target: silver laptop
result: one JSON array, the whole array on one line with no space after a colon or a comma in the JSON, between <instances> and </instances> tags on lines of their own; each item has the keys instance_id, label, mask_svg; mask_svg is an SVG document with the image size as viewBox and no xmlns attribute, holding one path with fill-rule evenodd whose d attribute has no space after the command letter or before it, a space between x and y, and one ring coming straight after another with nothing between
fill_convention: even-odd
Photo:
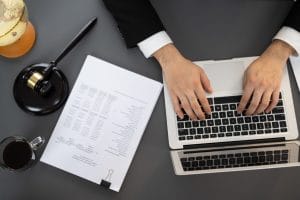
<instances>
[{"instance_id":1,"label":"silver laptop","mask_svg":"<svg viewBox=\"0 0 300 200\"><path fill-rule=\"evenodd\" d=\"M212 110L212 115L207 116L206 120L192 121L186 114L182 120L175 115L168 91L165 83L165 97L169 145L172 150L171 155L176 175L184 175L258 169L263 169L293 166L300 166L299 159L299 142L293 140L298 139L298 131L288 72L289 71L285 70L281 88L280 100L278 104L270 114L265 113L252 116L245 116L236 112L237 107L242 95L242 82L245 69L258 57L248 57L235 59L216 61L208 61L194 62L203 68L209 77L215 92L206 96L209 100Z\"/></svg>"}]
</instances>

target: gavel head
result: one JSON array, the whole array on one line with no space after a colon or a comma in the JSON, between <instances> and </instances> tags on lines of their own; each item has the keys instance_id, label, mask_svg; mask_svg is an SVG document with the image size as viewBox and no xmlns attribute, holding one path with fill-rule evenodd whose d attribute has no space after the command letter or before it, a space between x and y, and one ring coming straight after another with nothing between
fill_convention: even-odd
<instances>
[{"instance_id":1,"label":"gavel head","mask_svg":"<svg viewBox=\"0 0 300 200\"><path fill-rule=\"evenodd\" d=\"M65 76L62 71L55 67L48 68L51 66L51 63L40 63L31 65L24 68L17 77L14 84L14 97L16 101L20 108L27 112L37 115L45 115L53 112L59 108L63 105L68 96L69 90L68 82Z\"/></svg>"},{"instance_id":2,"label":"gavel head","mask_svg":"<svg viewBox=\"0 0 300 200\"><path fill-rule=\"evenodd\" d=\"M46 96L50 93L53 86L50 80L45 80L44 74L41 73L37 71L32 71L31 74L28 79L26 83L28 87L32 89L33 91L42 96Z\"/></svg>"}]
</instances>

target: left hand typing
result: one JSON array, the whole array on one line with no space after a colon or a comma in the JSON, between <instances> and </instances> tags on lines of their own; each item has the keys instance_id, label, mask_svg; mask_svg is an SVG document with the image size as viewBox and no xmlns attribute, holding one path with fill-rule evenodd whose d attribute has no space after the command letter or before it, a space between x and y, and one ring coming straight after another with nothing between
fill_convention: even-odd
<instances>
[{"instance_id":1,"label":"left hand typing","mask_svg":"<svg viewBox=\"0 0 300 200\"><path fill-rule=\"evenodd\" d=\"M241 113L246 109L246 115L259 114L263 112L269 113L277 104L279 99L281 80L282 80L283 72L288 57L294 53L294 49L286 43L282 41L278 40L274 40L272 43L264 53L247 68L244 75L244 93L241 100L238 108L238 112ZM245 107L249 104L248 108Z\"/></svg>"}]
</instances>

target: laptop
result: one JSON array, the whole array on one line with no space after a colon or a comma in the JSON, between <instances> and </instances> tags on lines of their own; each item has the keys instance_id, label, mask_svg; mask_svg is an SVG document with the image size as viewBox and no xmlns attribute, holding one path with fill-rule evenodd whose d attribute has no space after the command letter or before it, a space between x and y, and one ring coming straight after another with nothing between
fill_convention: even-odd
<instances>
[{"instance_id":1,"label":"laptop","mask_svg":"<svg viewBox=\"0 0 300 200\"><path fill-rule=\"evenodd\" d=\"M248 170L265 169L283 167L300 166L299 157L299 142L294 140L298 138L298 130L288 72L287 68L285 69L281 87L280 99L278 104L270 114L264 113L258 115L246 116L236 112L239 103L243 92L242 85L244 70L258 57L246 57L226 60L214 61L202 61L194 63L203 68L209 77L214 90L212 94L207 95L212 111L212 115L207 115L205 120L199 120L193 121L185 114L183 119L178 118L173 108L166 84L164 84L165 90L165 100L169 145L171 149L171 156L176 175L185 175L211 173Z\"/></svg>"}]
</instances>

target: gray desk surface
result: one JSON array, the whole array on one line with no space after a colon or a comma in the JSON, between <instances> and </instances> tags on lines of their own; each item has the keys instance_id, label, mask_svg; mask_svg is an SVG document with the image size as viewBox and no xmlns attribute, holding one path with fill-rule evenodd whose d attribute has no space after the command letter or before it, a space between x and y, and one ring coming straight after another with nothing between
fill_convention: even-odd
<instances>
[{"instance_id":1,"label":"gray desk surface","mask_svg":"<svg viewBox=\"0 0 300 200\"><path fill-rule=\"evenodd\" d=\"M300 168L295 168L267 170L179 177L174 175L169 153L163 95L161 95L155 110L149 123L120 193L116 193L42 163L38 163L35 167L21 174L13 174L0 170L0 200L71 199L86 199L90 200L107 199L150 199L209 199L264 200L268 199L277 200L287 199L291 200L300 198ZM157 63L153 60L146 60L137 49L127 50L112 18L105 9L101 0L27 0L32 23L36 26L38 37L33 50L27 55L19 59L11 60L0 58L0 106L1 110L0 127L0 139L10 135L18 134L31 138L40 135L49 138L59 116L61 110L48 116L40 117L31 116L23 112L16 106L12 94L12 88L14 79L22 68L28 64L52 59L91 16L99 16L99 22L97 26L60 65L67 76L72 86L87 54L91 54L153 79L161 81L161 71ZM268 44L273 36L279 28L291 5L291 1L262 0L258 1L236 0L221 1L215 0L191 1L170 0L158 1L153 2L164 22L168 31L178 47L186 56L193 60L216 59L259 55ZM300 117L300 96L296 89L294 77L291 76L298 120Z\"/></svg>"}]
</instances>

